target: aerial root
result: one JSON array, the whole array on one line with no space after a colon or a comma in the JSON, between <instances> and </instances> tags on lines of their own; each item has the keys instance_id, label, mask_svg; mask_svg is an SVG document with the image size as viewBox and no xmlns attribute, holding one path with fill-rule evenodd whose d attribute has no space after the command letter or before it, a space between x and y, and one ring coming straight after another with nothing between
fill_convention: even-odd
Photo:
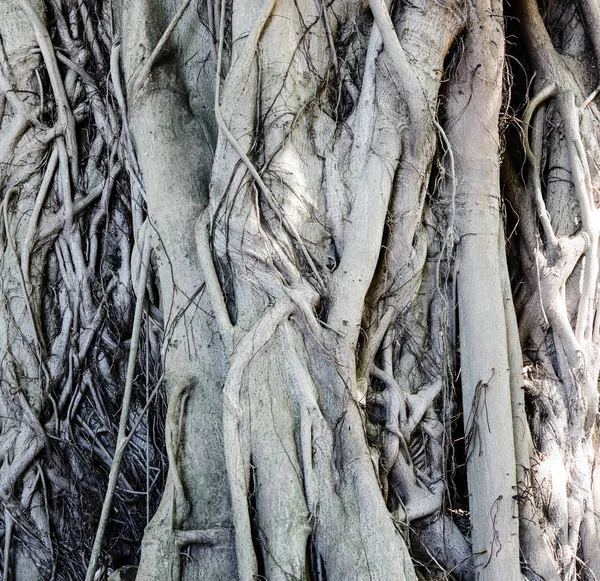
<instances>
[{"instance_id":1,"label":"aerial root","mask_svg":"<svg viewBox=\"0 0 600 581\"><path fill-rule=\"evenodd\" d=\"M95 363L105 363L103 348L118 353L110 318L114 307L130 309L129 270L125 267L105 277L105 257L113 251L112 217L120 218L116 228L123 235L118 249L125 264L129 262L127 211L119 203L129 201L127 187L119 178L124 165L134 182L135 155L119 135L126 123L113 108L112 94L116 92L105 78L94 78L86 71L106 64L101 50L110 51L111 42L106 28L98 39L93 28L103 26L96 18L110 18L108 12L93 14L84 7L69 6L69 24L66 20L66 1L56 0L51 3L57 19L52 21L52 37L32 0L10 0L18 7L15 18L31 24L39 49L33 48L31 63L44 62L47 78L32 69L38 79L38 89L31 95L16 88L23 79L15 79L0 43L0 92L5 93L0 107L9 104L11 130L0 140L3 160L0 178L7 190L1 220L8 236L5 266L24 290L15 305L23 311L25 325L19 338L23 355L14 364L18 368L8 381L16 390L24 386L23 366L30 372L42 361L37 385L29 378L33 393L23 388L24 402L34 407L33 418L45 417L41 436L30 439L27 429L18 436L30 440L26 453L18 451L22 444L11 442L13 429L5 432L0 452L16 447L16 461L1 468L2 480L8 487L28 486L27 498L33 503L20 513L10 504L15 528L27 534L36 533L28 522L43 524L44 505L36 500L46 486L42 472L32 472L31 464L45 447L41 462L59 463L60 449L45 446L46 434L73 442L86 432L81 445L97 453L108 466L113 461L105 443L112 435L113 420L107 415L105 394L92 369L82 369L92 348ZM57 518L60 524L66 500L46 502L46 519ZM38 291L46 288L55 293L57 313L45 311ZM70 539L49 537L43 554L53 560L55 545L65 549ZM89 140L77 142L75 123L89 118ZM9 326L15 310L9 297L4 297ZM114 207L108 202L118 182L120 199ZM134 490L133 481L121 472L118 480ZM4 169L12 165L27 168L9 176ZM83 418L76 413L85 405L94 417ZM143 196L139 196L136 216L144 216ZM150 338L147 349L156 353L156 334ZM79 503L70 501L68 511L79 514ZM117 305L110 298L118 286L121 302ZM105 377L110 389L119 392L109 373ZM69 35L76 27L81 35L75 42ZM138 445L130 450L138 463L140 450ZM43 117L55 119L47 129ZM116 458L121 454L123 441L118 442ZM37 331L50 320L50 330ZM15 217L20 211L22 218L17 228ZM17 63L29 63L29 53ZM85 223L77 221L87 209ZM99 161L106 151L107 166ZM85 30L77 24L81 13ZM48 92L43 84L47 79L52 89ZM84 521L72 530L87 528ZM88 500L97 491L93 485ZM84 475L90 484L93 475ZM86 155L80 167L79 156Z\"/></svg>"},{"instance_id":2,"label":"aerial root","mask_svg":"<svg viewBox=\"0 0 600 581\"><path fill-rule=\"evenodd\" d=\"M78 182L79 167L78 152L79 151L75 129L75 121L61 76L51 38L43 22L28 0L12 0L13 3L17 3L27 17L33 29L45 63L57 106L58 122L64 133L70 161L71 177Z\"/></svg>"},{"instance_id":3,"label":"aerial root","mask_svg":"<svg viewBox=\"0 0 600 581\"><path fill-rule=\"evenodd\" d=\"M409 110L413 122L418 122L421 118L415 106L415 102L416 96L409 93L417 84L413 70L407 59L393 25L387 4L390 4L385 0L369 0L369 5L373 14L376 23L382 37L385 49L390 56L403 92L403 97Z\"/></svg>"},{"instance_id":4,"label":"aerial root","mask_svg":"<svg viewBox=\"0 0 600 581\"><path fill-rule=\"evenodd\" d=\"M44 351L38 322L34 314L34 310L32 305L30 292L26 283L24 273L20 267L20 262L16 247L10 227L8 212L8 207L12 194L16 192L15 188L10 188L6 193L3 202L3 222L7 241L15 260L15 264L19 265L18 269L18 275L32 329L34 334L33 341L36 347L36 354L40 368L46 381L46 390L50 385L50 378L47 366L44 359Z\"/></svg>"},{"instance_id":5,"label":"aerial root","mask_svg":"<svg viewBox=\"0 0 600 581\"><path fill-rule=\"evenodd\" d=\"M231 322L218 276L216 272L210 244L209 221L209 212L207 207L202 213L196 224L196 246L200 263L212 309L220 331L222 339L225 342L228 355L230 355L233 349L234 333L234 328Z\"/></svg>"},{"instance_id":6,"label":"aerial root","mask_svg":"<svg viewBox=\"0 0 600 581\"><path fill-rule=\"evenodd\" d=\"M237 154L257 184L264 197L265 201L294 240L305 259L318 285L319 291L324 291L326 286L311 256L295 226L282 211L274 196L264 182L256 168L227 125L222 113L222 108L228 107L225 103L221 106L221 79L223 46L225 31L225 0L222 1L216 80L215 87L215 104L214 109L218 127ZM276 0L269 0L265 5L258 18L257 22L246 41L244 52L234 64L228 76L229 80L246 72L249 58L253 58L259 39L275 5Z\"/></svg>"},{"instance_id":7,"label":"aerial root","mask_svg":"<svg viewBox=\"0 0 600 581\"><path fill-rule=\"evenodd\" d=\"M404 499L404 511L409 522L432 514L440 508L442 499L443 479L429 479L416 465L425 452L426 447L438 447L443 434L432 405L441 392L442 382L440 378L413 394L399 385L391 374L375 366L371 375L385 385L384 391L371 395L370 401L383 407L385 411L383 444L380 465L380 481L386 501L390 485L400 499ZM419 436L421 440L419 449L414 450L414 444L408 449L418 426L422 426L423 434ZM418 480L422 481L425 485L419 485Z\"/></svg>"},{"instance_id":8,"label":"aerial root","mask_svg":"<svg viewBox=\"0 0 600 581\"><path fill-rule=\"evenodd\" d=\"M178 467L177 456L180 444L182 425L182 418L185 407L185 403L190 391L196 384L196 379L192 377L175 386L170 396L165 425L165 443L174 489L172 524L173 529L179 527L189 512L189 506L187 502L183 485ZM176 417L179 410L179 418Z\"/></svg>"},{"instance_id":9,"label":"aerial root","mask_svg":"<svg viewBox=\"0 0 600 581\"><path fill-rule=\"evenodd\" d=\"M551 83L540 91L536 96L531 99L523 116L524 138L525 148L527 159L531 167L535 206L546 238L546 242L552 251L556 250L558 244L542 194L541 178L540 155L538 150L541 146L541 141L543 136L538 130L534 136L534 148L532 149L529 138L530 122L536 110L546 101L556 94L557 88L555 84Z\"/></svg>"},{"instance_id":10,"label":"aerial root","mask_svg":"<svg viewBox=\"0 0 600 581\"><path fill-rule=\"evenodd\" d=\"M3 581L8 581L9 579L10 556L11 550L14 522L9 510L5 507L4 512L4 524L5 528L4 535L4 549L3 572Z\"/></svg>"},{"instance_id":11,"label":"aerial root","mask_svg":"<svg viewBox=\"0 0 600 581\"><path fill-rule=\"evenodd\" d=\"M588 162L582 140L575 100L573 92L563 93L559 102L559 108L565 123L565 131L567 138L567 146L575 190L578 201L583 231L587 238L588 243L585 252L586 259L584 264L583 285L579 302L575 332L578 341L582 342L591 337L593 325L594 305L598 275L598 242L599 236L596 212Z\"/></svg>"},{"instance_id":12,"label":"aerial root","mask_svg":"<svg viewBox=\"0 0 600 581\"><path fill-rule=\"evenodd\" d=\"M127 426L135 371L135 367L139 345L147 279L151 248L150 239L146 231L144 238L141 269L139 277L130 351L127 369L126 383L123 397L120 421L115 452L109 475L109 480L100 518L90 558L85 581L93 581L97 569L105 531L108 524L113 498L117 485L121 461L128 442L133 434L133 430L127 435Z\"/></svg>"},{"instance_id":13,"label":"aerial root","mask_svg":"<svg viewBox=\"0 0 600 581\"><path fill-rule=\"evenodd\" d=\"M177 25L183 16L192 0L183 0L178 10L165 30L151 54L140 69L135 72L130 82L131 86L130 88L132 96L138 94L150 76L152 69L161 53L164 49Z\"/></svg>"},{"instance_id":14,"label":"aerial root","mask_svg":"<svg viewBox=\"0 0 600 581\"><path fill-rule=\"evenodd\" d=\"M232 357L229 371L223 392L223 430L225 457L230 489L238 566L238 576L241 581L252 581L257 571L257 564L252 539L248 500L248 484L250 476L250 452L249 445L244 436L249 422L248 411L241 403L241 394L244 372L254 357L272 338L278 326L294 312L294 306L288 298L278 301L242 338L236 346Z\"/></svg>"}]
</instances>

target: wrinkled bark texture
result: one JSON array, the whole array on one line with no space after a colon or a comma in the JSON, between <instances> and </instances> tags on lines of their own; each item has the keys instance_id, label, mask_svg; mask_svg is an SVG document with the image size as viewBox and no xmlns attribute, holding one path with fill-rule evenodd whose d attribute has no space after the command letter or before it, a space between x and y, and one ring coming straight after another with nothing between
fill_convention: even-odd
<instances>
[{"instance_id":1,"label":"wrinkled bark texture","mask_svg":"<svg viewBox=\"0 0 600 581\"><path fill-rule=\"evenodd\" d=\"M596 104L600 55L600 6L596 0L541 1L453 0L1 0L0 17L0 564L4 581L64 579L161 581L224 580L340 580L590 581L600 577L600 463L598 430L600 330L598 285L600 110Z\"/></svg>"}]
</instances>

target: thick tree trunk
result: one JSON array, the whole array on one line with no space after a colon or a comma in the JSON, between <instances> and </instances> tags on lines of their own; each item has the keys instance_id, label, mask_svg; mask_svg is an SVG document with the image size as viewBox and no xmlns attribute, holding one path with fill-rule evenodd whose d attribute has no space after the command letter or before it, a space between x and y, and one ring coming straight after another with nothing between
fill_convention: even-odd
<instances>
[{"instance_id":1,"label":"thick tree trunk","mask_svg":"<svg viewBox=\"0 0 600 581\"><path fill-rule=\"evenodd\" d=\"M461 376L465 431L465 439L474 562L479 579L520 580L518 520L513 496L516 485L515 451L512 445L513 426L511 409L510 368L506 333L498 333L498 329L506 329L506 322L501 283L504 265L497 243L500 229L499 145L498 122L501 104L504 51L500 2L473 1L470 7L469 19L472 25L466 33L464 54L448 89L446 112L450 147L454 150L455 226L458 239L457 258L457 293L461 362Z\"/></svg>"},{"instance_id":2,"label":"thick tree trunk","mask_svg":"<svg viewBox=\"0 0 600 581\"><path fill-rule=\"evenodd\" d=\"M599 356L597 158L599 131L595 69L600 51L600 10L594 0L546 3L524 0L514 7L497 0L391 2L387 0L126 0L6 0L0 7L0 284L0 489L3 580L104 579L121 565L136 565L138 581L210 579L336 579L591 580L600 575L598 444L597 432Z\"/></svg>"}]
</instances>

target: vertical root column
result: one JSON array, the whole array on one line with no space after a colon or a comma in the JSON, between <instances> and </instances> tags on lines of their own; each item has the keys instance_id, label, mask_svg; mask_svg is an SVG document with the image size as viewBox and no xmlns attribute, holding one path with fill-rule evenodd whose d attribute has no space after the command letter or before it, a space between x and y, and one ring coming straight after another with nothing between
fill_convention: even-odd
<instances>
[{"instance_id":1,"label":"vertical root column","mask_svg":"<svg viewBox=\"0 0 600 581\"><path fill-rule=\"evenodd\" d=\"M517 581L521 580L518 523L513 495L516 485L515 459L510 391L510 369L501 286L501 270L503 266L498 249L500 222L499 206L498 121L501 106L504 33L499 15L503 12L501 2L470 0L470 26L465 41L465 52L449 87L447 135L454 151L457 184L456 207L456 229L459 236L457 290L460 332L461 374L467 445L467 472L476 576L485 581Z\"/></svg>"}]
</instances>

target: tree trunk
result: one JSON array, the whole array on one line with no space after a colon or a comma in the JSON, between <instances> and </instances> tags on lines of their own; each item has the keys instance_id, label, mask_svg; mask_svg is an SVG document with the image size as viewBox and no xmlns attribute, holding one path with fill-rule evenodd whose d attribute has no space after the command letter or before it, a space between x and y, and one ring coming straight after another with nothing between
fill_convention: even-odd
<instances>
[{"instance_id":1,"label":"tree trunk","mask_svg":"<svg viewBox=\"0 0 600 581\"><path fill-rule=\"evenodd\" d=\"M597 432L599 358L597 165L600 129L595 70L600 53L600 10L594 0L557 3L438 0L260 0L6 0L0 9L0 183L2 194L0 261L0 488L3 580L135 578L139 581L210 579L326 579L591 580L600 575L600 488Z\"/></svg>"}]
</instances>

